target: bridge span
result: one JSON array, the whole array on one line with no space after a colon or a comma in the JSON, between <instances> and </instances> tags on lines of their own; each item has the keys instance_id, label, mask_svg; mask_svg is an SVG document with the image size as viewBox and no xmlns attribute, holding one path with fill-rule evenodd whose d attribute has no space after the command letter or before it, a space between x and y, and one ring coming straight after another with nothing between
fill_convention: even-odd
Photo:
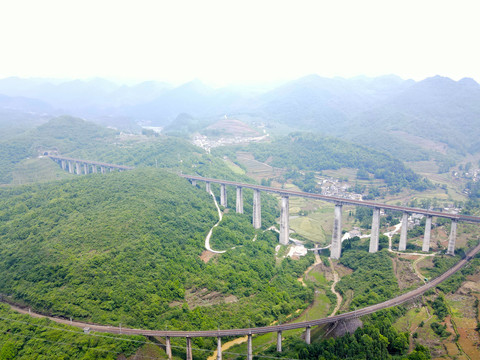
<instances>
[{"instance_id":1,"label":"bridge span","mask_svg":"<svg viewBox=\"0 0 480 360\"><path fill-rule=\"evenodd\" d=\"M95 161L79 159L71 158L62 156L52 155L48 155L49 158L61 165L62 169L68 171L70 173L79 175L84 174L95 173L99 172L103 174L104 173L113 171L117 170L118 171L132 170L134 168L128 166L113 164L106 163Z\"/></svg>"},{"instance_id":2,"label":"bridge span","mask_svg":"<svg viewBox=\"0 0 480 360\"><path fill-rule=\"evenodd\" d=\"M422 286L416 289L389 300L357 310L330 317L301 322L270 326L238 329L226 329L195 331L153 330L135 329L74 322L58 318L50 317L51 320L61 323L69 324L89 331L104 332L129 335L137 335L161 337L165 337L166 341L166 351L170 360L172 357L172 351L170 342L170 338L175 337L182 337L187 339L186 346L187 360L192 360L192 351L191 338L200 337L217 337L218 351L217 360L222 360L221 338L229 336L247 336L247 360L253 360L252 343L252 335L256 334L277 333L277 350L281 353L282 332L288 330L305 328L304 334L306 343L310 344L311 327L315 326L342 321L346 321L376 312L391 307L396 306L416 298L422 295L427 291L433 288L450 277L465 266L474 256L480 252L480 244L470 251L466 256L451 268L441 275Z\"/></svg>"},{"instance_id":3,"label":"bridge span","mask_svg":"<svg viewBox=\"0 0 480 360\"><path fill-rule=\"evenodd\" d=\"M385 209L398 211L402 212L402 226L398 251L406 251L408 224L408 215L413 214L420 214L426 216L425 232L421 251L428 252L430 248L432 217L446 218L451 220L451 229L447 251L448 255L454 255L458 221L480 223L480 217L458 214L454 214L416 208L377 203L377 202L357 200L291 190L276 188L265 186L211 178L206 178L199 176L180 174L180 176L189 180L195 185L199 181L205 182L207 191L210 191L210 183L220 184L220 193L221 205L227 206L226 186L236 186L236 209L237 213L243 213L243 187L254 190L253 207L253 225L256 229L261 227L261 204L260 195L262 191L281 195L280 239L280 243L284 245L288 244L289 234L288 214L289 202L289 197L294 196L326 201L335 204L334 215L334 223L332 235L330 258L339 259L341 255L342 217L342 205L350 205L367 207L373 209L373 215L369 251L373 253L378 251L379 245L380 210Z\"/></svg>"}]
</instances>

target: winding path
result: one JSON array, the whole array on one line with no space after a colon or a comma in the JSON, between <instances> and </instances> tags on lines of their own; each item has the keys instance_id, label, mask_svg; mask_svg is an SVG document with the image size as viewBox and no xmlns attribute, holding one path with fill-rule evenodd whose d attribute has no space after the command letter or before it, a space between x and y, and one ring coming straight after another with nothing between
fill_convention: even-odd
<instances>
[{"instance_id":1,"label":"winding path","mask_svg":"<svg viewBox=\"0 0 480 360\"><path fill-rule=\"evenodd\" d=\"M227 252L225 251L227 250L219 251L218 251L211 249L210 243L210 239L212 235L213 229L218 226L221 221L223 217L223 215L221 211L216 199L215 196L211 190L210 194L213 198L219 216L219 220L210 230L205 239L205 249L213 253L220 254Z\"/></svg>"}]
</instances>

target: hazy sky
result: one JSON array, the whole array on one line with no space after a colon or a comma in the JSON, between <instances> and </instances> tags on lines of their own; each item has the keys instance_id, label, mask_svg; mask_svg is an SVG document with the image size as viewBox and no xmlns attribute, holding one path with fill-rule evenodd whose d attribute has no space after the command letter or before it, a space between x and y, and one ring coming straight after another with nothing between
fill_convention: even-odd
<instances>
[{"instance_id":1,"label":"hazy sky","mask_svg":"<svg viewBox=\"0 0 480 360\"><path fill-rule=\"evenodd\" d=\"M128 80L162 80L178 84L196 78L215 85L235 83L267 82L294 78L313 73L328 77L376 76L386 74L396 74L404 78L422 79L437 74L457 79L471 77L480 82L479 17L480 2L476 1L408 0L395 1L383 0L322 1L240 0L235 1L185 0L152 1L140 0L125 1L121 0L5 0L0 3L0 78L11 76L73 78L103 77Z\"/></svg>"}]
</instances>

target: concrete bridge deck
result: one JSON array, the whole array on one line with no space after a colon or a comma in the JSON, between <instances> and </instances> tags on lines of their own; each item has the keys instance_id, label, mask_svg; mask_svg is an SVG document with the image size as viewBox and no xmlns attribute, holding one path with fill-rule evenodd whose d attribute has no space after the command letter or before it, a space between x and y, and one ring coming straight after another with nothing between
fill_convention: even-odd
<instances>
[{"instance_id":1,"label":"concrete bridge deck","mask_svg":"<svg viewBox=\"0 0 480 360\"><path fill-rule=\"evenodd\" d=\"M213 183L229 185L263 191L286 196L295 196L314 199L321 200L338 204L349 205L362 206L377 209L388 209L408 213L421 214L427 216L433 216L452 219L453 220L480 223L480 217L458 214L452 214L416 208L392 205L368 201L356 200L324 195L284 189L269 187L265 186L211 178L206 178L199 176L180 174L181 177L192 180Z\"/></svg>"},{"instance_id":2,"label":"concrete bridge deck","mask_svg":"<svg viewBox=\"0 0 480 360\"><path fill-rule=\"evenodd\" d=\"M62 156L50 155L47 156L50 158L56 161L69 161L77 163L82 163L111 168L113 168L125 170L130 170L135 169L132 167L121 165L106 163L95 161L80 159L71 158Z\"/></svg>"}]
</instances>

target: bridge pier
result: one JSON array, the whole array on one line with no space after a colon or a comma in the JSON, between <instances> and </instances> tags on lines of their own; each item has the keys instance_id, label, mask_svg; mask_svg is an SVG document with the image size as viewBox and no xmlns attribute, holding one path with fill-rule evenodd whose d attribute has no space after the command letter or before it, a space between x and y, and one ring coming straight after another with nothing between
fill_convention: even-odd
<instances>
[{"instance_id":1,"label":"bridge pier","mask_svg":"<svg viewBox=\"0 0 480 360\"><path fill-rule=\"evenodd\" d=\"M105 174L105 168L106 167L102 166L100 168L102 174Z\"/></svg>"},{"instance_id":2,"label":"bridge pier","mask_svg":"<svg viewBox=\"0 0 480 360\"><path fill-rule=\"evenodd\" d=\"M448 248L447 251L447 255L451 255L454 256L455 250L456 235L457 231L457 226L458 220L456 220L452 219L451 226L451 230L449 238Z\"/></svg>"},{"instance_id":3,"label":"bridge pier","mask_svg":"<svg viewBox=\"0 0 480 360\"><path fill-rule=\"evenodd\" d=\"M191 184L194 186L196 186L196 180L191 180Z\"/></svg>"},{"instance_id":4,"label":"bridge pier","mask_svg":"<svg viewBox=\"0 0 480 360\"><path fill-rule=\"evenodd\" d=\"M380 208L374 208L373 211L372 221L371 232L369 248L369 252L371 253L375 253L378 251L379 245L379 238L380 216Z\"/></svg>"},{"instance_id":5,"label":"bridge pier","mask_svg":"<svg viewBox=\"0 0 480 360\"><path fill-rule=\"evenodd\" d=\"M289 244L289 197L284 195L281 200L282 201L281 206L280 228L280 235L279 240L280 244L285 245Z\"/></svg>"},{"instance_id":6,"label":"bridge pier","mask_svg":"<svg viewBox=\"0 0 480 360\"><path fill-rule=\"evenodd\" d=\"M96 165L92 165L92 173L95 173L96 175L97 171L97 166Z\"/></svg>"},{"instance_id":7,"label":"bridge pier","mask_svg":"<svg viewBox=\"0 0 480 360\"><path fill-rule=\"evenodd\" d=\"M77 175L81 175L81 170L80 163L78 162L75 163L76 173Z\"/></svg>"},{"instance_id":8,"label":"bridge pier","mask_svg":"<svg viewBox=\"0 0 480 360\"><path fill-rule=\"evenodd\" d=\"M430 244L431 233L432 217L427 215L426 218L425 227L424 240L423 238L422 251L425 252L429 252Z\"/></svg>"},{"instance_id":9,"label":"bridge pier","mask_svg":"<svg viewBox=\"0 0 480 360\"><path fill-rule=\"evenodd\" d=\"M242 187L237 186L236 191L236 212L242 214L243 214L243 191Z\"/></svg>"},{"instance_id":10,"label":"bridge pier","mask_svg":"<svg viewBox=\"0 0 480 360\"><path fill-rule=\"evenodd\" d=\"M278 331L277 334L277 352L282 352L282 331Z\"/></svg>"},{"instance_id":11,"label":"bridge pier","mask_svg":"<svg viewBox=\"0 0 480 360\"><path fill-rule=\"evenodd\" d=\"M261 199L260 190L254 189L253 196L253 226L256 230L261 228Z\"/></svg>"},{"instance_id":12,"label":"bridge pier","mask_svg":"<svg viewBox=\"0 0 480 360\"><path fill-rule=\"evenodd\" d=\"M220 193L220 204L225 207L227 207L227 197L226 186L225 184L221 184Z\"/></svg>"},{"instance_id":13,"label":"bridge pier","mask_svg":"<svg viewBox=\"0 0 480 360\"><path fill-rule=\"evenodd\" d=\"M61 166L63 170L66 170L66 161L65 160L61 160Z\"/></svg>"},{"instance_id":14,"label":"bridge pier","mask_svg":"<svg viewBox=\"0 0 480 360\"><path fill-rule=\"evenodd\" d=\"M407 240L408 224L408 213L406 212L404 212L402 216L402 222L400 238L398 251L405 251L406 249Z\"/></svg>"},{"instance_id":15,"label":"bridge pier","mask_svg":"<svg viewBox=\"0 0 480 360\"><path fill-rule=\"evenodd\" d=\"M221 338L219 335L217 338L217 360L222 360L222 347Z\"/></svg>"},{"instance_id":16,"label":"bridge pier","mask_svg":"<svg viewBox=\"0 0 480 360\"><path fill-rule=\"evenodd\" d=\"M192 353L192 348L191 339L190 337L186 337L186 360L193 360Z\"/></svg>"},{"instance_id":17,"label":"bridge pier","mask_svg":"<svg viewBox=\"0 0 480 360\"><path fill-rule=\"evenodd\" d=\"M73 174L74 171L72 162L70 161L68 161L68 169L69 173Z\"/></svg>"},{"instance_id":18,"label":"bridge pier","mask_svg":"<svg viewBox=\"0 0 480 360\"><path fill-rule=\"evenodd\" d=\"M309 326L307 326L305 330L305 341L308 346L311 342L311 327Z\"/></svg>"},{"instance_id":19,"label":"bridge pier","mask_svg":"<svg viewBox=\"0 0 480 360\"><path fill-rule=\"evenodd\" d=\"M83 163L83 168L85 176L86 175L88 174L88 169L89 171L88 166L88 165L87 163Z\"/></svg>"},{"instance_id":20,"label":"bridge pier","mask_svg":"<svg viewBox=\"0 0 480 360\"><path fill-rule=\"evenodd\" d=\"M166 338L166 354L169 360L173 359L172 358L172 350L171 345L170 338L168 335Z\"/></svg>"},{"instance_id":21,"label":"bridge pier","mask_svg":"<svg viewBox=\"0 0 480 360\"><path fill-rule=\"evenodd\" d=\"M253 356L252 341L252 334L248 334L247 347L247 360L253 360Z\"/></svg>"},{"instance_id":22,"label":"bridge pier","mask_svg":"<svg viewBox=\"0 0 480 360\"><path fill-rule=\"evenodd\" d=\"M209 193L211 193L211 189L210 182L205 182L206 189L207 193L211 194Z\"/></svg>"},{"instance_id":23,"label":"bridge pier","mask_svg":"<svg viewBox=\"0 0 480 360\"><path fill-rule=\"evenodd\" d=\"M342 204L336 202L334 212L334 223L333 227L331 247L330 258L335 259L339 259L341 255L341 251L342 229Z\"/></svg>"}]
</instances>

